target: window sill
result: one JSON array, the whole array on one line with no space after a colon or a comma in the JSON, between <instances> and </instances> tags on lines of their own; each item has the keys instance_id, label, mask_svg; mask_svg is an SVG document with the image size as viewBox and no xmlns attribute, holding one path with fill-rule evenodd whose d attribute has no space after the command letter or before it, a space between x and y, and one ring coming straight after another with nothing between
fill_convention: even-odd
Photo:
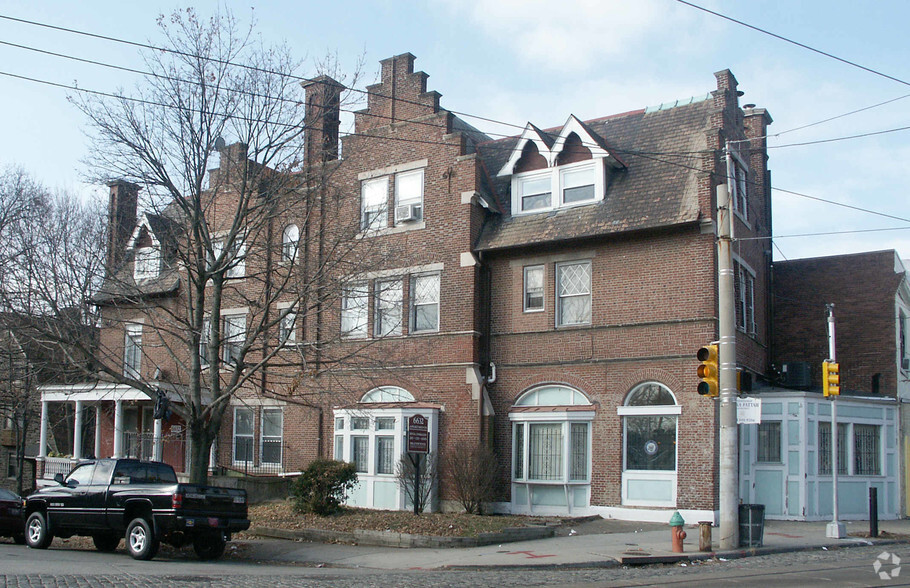
<instances>
[{"instance_id":1,"label":"window sill","mask_svg":"<svg viewBox=\"0 0 910 588\"><path fill-rule=\"evenodd\" d=\"M359 239L375 237L394 234L411 231L425 229L426 227L425 221L419 221L421 222L407 223L403 223L393 226L370 230L364 230L355 235Z\"/></svg>"}]
</instances>

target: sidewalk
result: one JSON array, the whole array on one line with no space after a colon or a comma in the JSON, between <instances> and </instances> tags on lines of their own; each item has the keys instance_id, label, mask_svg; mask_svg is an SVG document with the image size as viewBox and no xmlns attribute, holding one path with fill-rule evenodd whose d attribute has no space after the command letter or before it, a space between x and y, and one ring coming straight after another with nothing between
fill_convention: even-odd
<instances>
[{"instance_id":1,"label":"sidewalk","mask_svg":"<svg viewBox=\"0 0 910 588\"><path fill-rule=\"evenodd\" d=\"M904 543L910 541L910 520L880 521L879 528L881 536L876 539L853 537L850 533L869 533L868 521L844 522L849 536L841 540L826 538L826 522L765 521L763 547L710 553L698 552L698 526L686 525L685 554L671 552L669 526L650 523L637 523L601 519L562 529L561 536L550 538L469 548L451 548L441 549L415 548L407 549L354 545L301 542L269 539L247 541L244 550L246 559L321 566L394 570L448 568L523 567L607 567L619 565L637 565L716 557L731 559L745 556L815 549L833 549L859 545Z\"/></svg>"}]
</instances>

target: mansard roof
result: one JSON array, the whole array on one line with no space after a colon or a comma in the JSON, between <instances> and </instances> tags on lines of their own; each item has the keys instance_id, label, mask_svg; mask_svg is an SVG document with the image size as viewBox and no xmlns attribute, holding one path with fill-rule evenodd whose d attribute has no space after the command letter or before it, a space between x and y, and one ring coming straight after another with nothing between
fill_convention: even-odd
<instances>
[{"instance_id":1,"label":"mansard roof","mask_svg":"<svg viewBox=\"0 0 910 588\"><path fill-rule=\"evenodd\" d=\"M716 109L713 100L698 100L675 107L651 111L640 110L582 122L573 116L561 127L541 131L529 123L522 135L480 144L478 150L490 175L489 185L504 213L488 218L476 246L477 250L494 250L594 237L696 222L700 219L698 184L704 173L696 170L703 165L703 156L708 148L707 139ZM591 204L531 214L511 215L510 183L512 170L525 144L533 140L543 156L555 152L570 133L575 131L596 158L598 150L608 163L605 195L603 200ZM547 135L553 139L546 152L539 148ZM555 155L547 160L555 165Z\"/></svg>"}]
</instances>

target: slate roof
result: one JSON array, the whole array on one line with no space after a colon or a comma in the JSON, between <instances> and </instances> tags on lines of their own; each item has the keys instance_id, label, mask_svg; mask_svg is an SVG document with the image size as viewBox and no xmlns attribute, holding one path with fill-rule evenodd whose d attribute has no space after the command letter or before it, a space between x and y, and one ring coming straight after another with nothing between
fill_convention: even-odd
<instances>
[{"instance_id":1,"label":"slate roof","mask_svg":"<svg viewBox=\"0 0 910 588\"><path fill-rule=\"evenodd\" d=\"M704 100L672 108L650 111L642 110L583 122L605 147L625 164L625 169L609 169L604 200L593 204L545 212L515 216L510 215L510 177L490 178L491 187L503 211L503 215L494 215L486 222L476 245L477 250L488 251L606 235L697 222L700 214L698 203L698 180L702 173L688 168L700 165L695 153L707 149L706 139L714 109L713 100ZM504 166L518 141L517 136L478 145L478 150L489 173L494 174ZM544 132L559 135L558 127Z\"/></svg>"},{"instance_id":2,"label":"slate roof","mask_svg":"<svg viewBox=\"0 0 910 588\"><path fill-rule=\"evenodd\" d=\"M144 280L137 284L134 279L132 262L134 251L127 255L119 267L106 276L102 286L94 297L95 303L108 304L120 300L129 300L170 294L178 290L180 282L179 274L173 266L173 254L179 229L179 223L165 215L172 210L166 209L164 215L149 213L144 214L148 226L161 247L162 264L159 275L155 278Z\"/></svg>"}]
</instances>

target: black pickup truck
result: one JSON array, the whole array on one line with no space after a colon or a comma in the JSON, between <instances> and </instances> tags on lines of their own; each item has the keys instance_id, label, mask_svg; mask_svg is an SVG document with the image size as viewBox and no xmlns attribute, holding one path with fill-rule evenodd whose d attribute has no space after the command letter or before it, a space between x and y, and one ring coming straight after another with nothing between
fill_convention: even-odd
<instances>
[{"instance_id":1,"label":"black pickup truck","mask_svg":"<svg viewBox=\"0 0 910 588\"><path fill-rule=\"evenodd\" d=\"M221 556L231 533L249 529L246 490L178 483L173 467L166 464L128 459L98 459L81 462L64 478L61 473L55 476L56 485L43 488L27 497L25 507L25 532L27 545L37 549L47 549L55 536L66 538L76 535L91 536L98 551L114 552L123 536L130 554L134 559L149 560L155 556L162 541L178 547L191 543L200 559L216 559Z\"/></svg>"}]
</instances>

